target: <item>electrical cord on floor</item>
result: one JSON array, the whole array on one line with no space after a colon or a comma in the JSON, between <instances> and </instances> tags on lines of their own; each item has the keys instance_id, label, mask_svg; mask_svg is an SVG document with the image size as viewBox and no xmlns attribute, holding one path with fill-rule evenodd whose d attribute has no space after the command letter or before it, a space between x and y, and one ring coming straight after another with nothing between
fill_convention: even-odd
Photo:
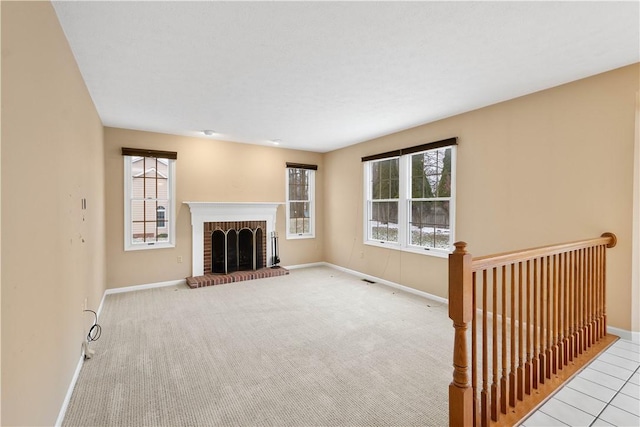
<instances>
[{"instance_id":1,"label":"electrical cord on floor","mask_svg":"<svg viewBox=\"0 0 640 427\"><path fill-rule=\"evenodd\" d=\"M89 312L93 313L95 318L94 323L89 330L89 332L87 335L87 342L91 342L96 341L100 338L101 334L101 327L97 322L97 314L95 311L91 310L82 310L85 312Z\"/></svg>"}]
</instances>

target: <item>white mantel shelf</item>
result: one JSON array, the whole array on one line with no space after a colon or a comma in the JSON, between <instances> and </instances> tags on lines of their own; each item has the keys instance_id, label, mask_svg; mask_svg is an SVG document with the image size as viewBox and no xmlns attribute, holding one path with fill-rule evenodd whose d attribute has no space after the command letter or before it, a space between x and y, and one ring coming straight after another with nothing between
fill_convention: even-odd
<instances>
[{"instance_id":1,"label":"white mantel shelf","mask_svg":"<svg viewBox=\"0 0 640 427\"><path fill-rule=\"evenodd\" d=\"M182 203L189 206L191 214L192 234L192 275L195 277L204 275L204 223L209 222L254 221L265 221L267 225L267 239L276 231L276 220L277 208L285 202L209 202L187 201ZM267 266L271 266L271 245L267 244Z\"/></svg>"}]
</instances>

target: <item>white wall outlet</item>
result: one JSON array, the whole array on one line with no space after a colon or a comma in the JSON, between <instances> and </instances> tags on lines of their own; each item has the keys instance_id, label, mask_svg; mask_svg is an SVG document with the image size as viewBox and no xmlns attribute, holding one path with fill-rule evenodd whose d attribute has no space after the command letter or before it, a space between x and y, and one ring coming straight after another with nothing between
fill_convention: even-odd
<instances>
[{"instance_id":1,"label":"white wall outlet","mask_svg":"<svg viewBox=\"0 0 640 427\"><path fill-rule=\"evenodd\" d=\"M182 256L178 256L177 259L177 263L181 263L183 262L183 258Z\"/></svg>"},{"instance_id":2,"label":"white wall outlet","mask_svg":"<svg viewBox=\"0 0 640 427\"><path fill-rule=\"evenodd\" d=\"M83 310L87 310L88 304L88 298L85 298L83 304Z\"/></svg>"}]
</instances>

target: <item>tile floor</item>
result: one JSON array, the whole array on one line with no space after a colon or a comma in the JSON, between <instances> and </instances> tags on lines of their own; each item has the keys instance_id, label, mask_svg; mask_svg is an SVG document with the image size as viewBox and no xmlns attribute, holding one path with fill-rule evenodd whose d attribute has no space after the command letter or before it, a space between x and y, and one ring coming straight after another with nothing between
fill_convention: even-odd
<instances>
[{"instance_id":1,"label":"tile floor","mask_svg":"<svg viewBox=\"0 0 640 427\"><path fill-rule=\"evenodd\" d=\"M525 427L547 426L640 426L640 343L623 340L618 340L556 393L556 394L520 425Z\"/></svg>"}]
</instances>

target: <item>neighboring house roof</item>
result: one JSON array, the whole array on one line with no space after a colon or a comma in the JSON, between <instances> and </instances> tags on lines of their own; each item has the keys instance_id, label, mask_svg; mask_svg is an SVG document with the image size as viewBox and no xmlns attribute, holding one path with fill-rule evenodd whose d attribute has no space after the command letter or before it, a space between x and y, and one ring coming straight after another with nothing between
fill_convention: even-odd
<instances>
[{"instance_id":1,"label":"neighboring house roof","mask_svg":"<svg viewBox=\"0 0 640 427\"><path fill-rule=\"evenodd\" d=\"M167 179L168 177L167 175L162 173L162 172L156 170L156 168L150 168L145 171L134 175L133 176L134 178L137 177L147 176L147 174L151 174L155 177L156 174L161 177Z\"/></svg>"}]
</instances>

